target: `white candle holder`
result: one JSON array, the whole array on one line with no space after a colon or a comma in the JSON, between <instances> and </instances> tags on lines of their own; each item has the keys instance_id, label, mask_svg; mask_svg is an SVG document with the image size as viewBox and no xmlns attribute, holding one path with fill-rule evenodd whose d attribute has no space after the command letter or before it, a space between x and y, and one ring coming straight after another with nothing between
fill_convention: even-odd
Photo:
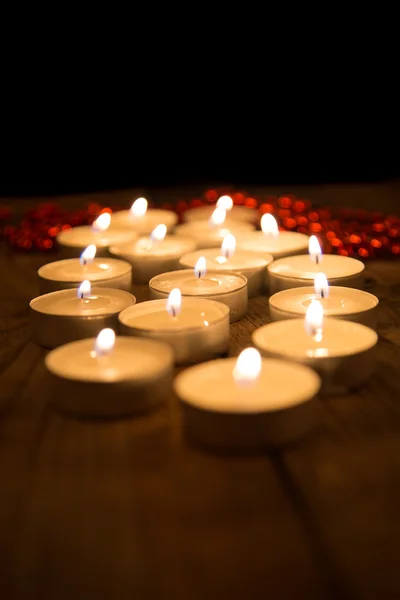
<instances>
[{"instance_id":1,"label":"white candle holder","mask_svg":"<svg viewBox=\"0 0 400 600\"><path fill-rule=\"evenodd\" d=\"M123 334L154 339L167 343L173 348L176 364L183 364L194 363L209 360L227 352L229 348L229 308L224 304L201 298L193 298L187 297L183 299L181 312L175 318L167 313L165 300L154 300L138 304L122 311L119 316L120 329Z\"/></svg>"},{"instance_id":2,"label":"white candle holder","mask_svg":"<svg viewBox=\"0 0 400 600\"><path fill-rule=\"evenodd\" d=\"M230 310L230 322L234 322L239 320L246 314L248 302L247 285L247 278L237 273L233 274L223 273L216 271L207 271L207 275L203 278L197 278L194 274L193 270L181 270L161 274L151 279L149 285L150 299L166 299L174 288L179 288L183 297L196 297L220 302L226 305Z\"/></svg>"},{"instance_id":3,"label":"white candle holder","mask_svg":"<svg viewBox=\"0 0 400 600\"><path fill-rule=\"evenodd\" d=\"M323 385L321 390L325 393L345 393L350 390L355 389L365 383L373 372L375 364L375 348L378 338L376 332L362 324L327 317L323 322L323 331L320 339L310 335L306 332L304 319L293 319L276 321L268 324L256 330L252 336L252 342L263 356L294 361L311 367L317 371L321 377Z\"/></svg>"},{"instance_id":4,"label":"white candle holder","mask_svg":"<svg viewBox=\"0 0 400 600\"><path fill-rule=\"evenodd\" d=\"M63 231L58 234L56 239L61 251L63 258L72 258L79 257L86 247L93 244L97 247L96 257L109 257L108 247L114 244L133 242L138 237L136 232L132 230L121 229L113 226L103 231L95 231L91 226L79 226Z\"/></svg>"},{"instance_id":5,"label":"white candle holder","mask_svg":"<svg viewBox=\"0 0 400 600\"><path fill-rule=\"evenodd\" d=\"M323 307L325 316L360 323L376 330L377 326L378 308L379 301L377 297L367 292L354 288L338 286L329 286L329 296L323 299L315 293L314 287L292 288L278 292L269 298L269 313L272 321L296 318L304 318L308 307L312 300L318 299Z\"/></svg>"},{"instance_id":6,"label":"white candle holder","mask_svg":"<svg viewBox=\"0 0 400 600\"><path fill-rule=\"evenodd\" d=\"M188 237L194 240L198 249L211 248L215 248L220 246L224 238L230 233L236 236L245 235L254 230L254 226L249 223L231 220L227 220L220 226L210 227L209 221L190 222L179 225L175 228L175 235L178 237Z\"/></svg>"},{"instance_id":7,"label":"white candle holder","mask_svg":"<svg viewBox=\"0 0 400 600\"><path fill-rule=\"evenodd\" d=\"M130 209L114 212L112 216L112 222L114 226L136 232L138 234L143 236L148 235L160 224L165 224L168 232L172 231L178 220L177 214L173 211L161 209L147 209L144 215L135 218Z\"/></svg>"},{"instance_id":8,"label":"white candle holder","mask_svg":"<svg viewBox=\"0 0 400 600\"><path fill-rule=\"evenodd\" d=\"M45 294L63 289L77 288L81 284L83 280L88 280L97 287L103 287L120 289L128 291L131 289L132 281L132 268L130 264L125 261L112 258L94 258L88 265L82 265L79 259L75 258L48 263L40 268L38 271L40 294Z\"/></svg>"},{"instance_id":9,"label":"white candle holder","mask_svg":"<svg viewBox=\"0 0 400 600\"><path fill-rule=\"evenodd\" d=\"M243 236L239 236L237 240L237 249L242 250L251 251L259 256L272 255L274 260L289 256L297 255L306 253L308 249L309 237L301 233L280 231L277 236L271 236L267 235L261 231L256 231Z\"/></svg>"},{"instance_id":10,"label":"white candle holder","mask_svg":"<svg viewBox=\"0 0 400 600\"><path fill-rule=\"evenodd\" d=\"M51 376L52 395L54 403L60 410L80 416L111 417L144 412L155 408L165 400L171 389L173 361L173 353L169 346L156 341L122 336L116 338L114 351L108 355L96 357L94 349L95 339L80 340L60 347L52 351L46 356L45 364Z\"/></svg>"},{"instance_id":11,"label":"white candle holder","mask_svg":"<svg viewBox=\"0 0 400 600\"><path fill-rule=\"evenodd\" d=\"M192 367L179 374L174 381L174 388L182 403L185 432L191 440L198 444L214 448L227 448L244 449L269 446L278 447L295 442L310 433L315 426L316 422L314 399L319 391L320 383L319 377L309 368L279 360L267 359L262 360L262 370L259 381L252 385L240 387L233 379L232 374L237 359L230 358L213 361Z\"/></svg>"},{"instance_id":12,"label":"white candle holder","mask_svg":"<svg viewBox=\"0 0 400 600\"><path fill-rule=\"evenodd\" d=\"M118 316L121 311L135 304L136 300L134 296L125 291L109 288L100 287L91 289L89 297L79 298L75 289L57 291L34 298L30 303L30 317L33 340L39 345L49 348L53 348L76 340L97 336L102 329L107 328L118 330Z\"/></svg>"},{"instance_id":13,"label":"white candle holder","mask_svg":"<svg viewBox=\"0 0 400 600\"><path fill-rule=\"evenodd\" d=\"M268 267L270 295L282 290L298 287L306 287L313 284L315 276L318 272L323 271L327 278L330 285L338 286L351 287L359 289L363 289L364 285L364 264L360 261L352 258L335 255L324 255L320 257L319 262L313 262L308 255L299 255L288 257L273 261Z\"/></svg>"},{"instance_id":14,"label":"white candle holder","mask_svg":"<svg viewBox=\"0 0 400 600\"><path fill-rule=\"evenodd\" d=\"M228 258L222 257L219 249L208 249L185 254L180 260L180 265L184 268L194 268L199 258L202 256L206 259L207 267L212 270L218 270L222 272L234 272L239 273L245 276L247 280L248 294L249 299L258 295L265 291L267 287L267 267L273 260L272 255L260 257L253 252L236 250L232 256Z\"/></svg>"},{"instance_id":15,"label":"white candle holder","mask_svg":"<svg viewBox=\"0 0 400 600\"><path fill-rule=\"evenodd\" d=\"M132 267L132 274L133 282L139 284L147 284L154 277L159 274L175 270L179 268L179 261L182 255L192 251L196 248L195 242L189 238L180 238L173 236L167 236L165 239L152 245L148 239L142 238L137 242L127 244L115 245L110 247L110 253L128 262Z\"/></svg>"},{"instance_id":16,"label":"white candle holder","mask_svg":"<svg viewBox=\"0 0 400 600\"><path fill-rule=\"evenodd\" d=\"M251 224L252 225L256 225L259 220L259 212L253 208L242 206L238 206L234 205L227 213L227 217L228 223L232 221L237 221ZM217 206L213 205L211 206L202 206L186 210L183 214L183 222L196 222L208 220Z\"/></svg>"}]
</instances>

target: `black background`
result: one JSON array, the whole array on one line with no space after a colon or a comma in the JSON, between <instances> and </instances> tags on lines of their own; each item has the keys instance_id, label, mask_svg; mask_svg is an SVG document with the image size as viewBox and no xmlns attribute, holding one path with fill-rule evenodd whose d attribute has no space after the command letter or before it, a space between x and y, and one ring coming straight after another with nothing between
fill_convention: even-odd
<instances>
[{"instance_id":1,"label":"black background","mask_svg":"<svg viewBox=\"0 0 400 600\"><path fill-rule=\"evenodd\" d=\"M206 186L223 183L239 186L252 185L283 185L340 182L379 181L400 177L396 137L392 122L381 113L360 118L351 111L338 114L326 109L316 113L299 110L293 114L287 107L273 110L265 106L256 108L246 104L238 108L222 106L219 111L202 111L200 106L158 111L158 105L119 107L117 102L101 108L96 104L74 112L64 103L59 107L46 105L11 108L3 118L0 196L61 194L135 187L148 188L188 185Z\"/></svg>"}]
</instances>

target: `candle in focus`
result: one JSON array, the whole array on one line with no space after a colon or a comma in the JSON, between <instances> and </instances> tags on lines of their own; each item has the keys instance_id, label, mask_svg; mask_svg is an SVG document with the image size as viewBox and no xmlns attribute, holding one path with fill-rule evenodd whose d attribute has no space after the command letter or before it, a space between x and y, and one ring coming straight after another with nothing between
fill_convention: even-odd
<instances>
[{"instance_id":1,"label":"candle in focus","mask_svg":"<svg viewBox=\"0 0 400 600\"><path fill-rule=\"evenodd\" d=\"M187 369L178 375L174 384L175 390L182 403L185 428L189 437L199 444L215 447L222 446L243 448L268 445L279 446L295 441L307 434L315 424L315 417L313 400L320 387L319 377L308 367L281 360L262 359L256 348L247 348L238 357L212 361Z\"/></svg>"}]
</instances>

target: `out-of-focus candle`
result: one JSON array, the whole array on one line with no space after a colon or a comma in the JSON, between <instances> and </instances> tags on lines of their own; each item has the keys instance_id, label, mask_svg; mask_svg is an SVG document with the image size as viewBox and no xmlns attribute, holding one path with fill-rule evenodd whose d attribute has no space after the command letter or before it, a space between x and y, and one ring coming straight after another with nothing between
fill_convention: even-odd
<instances>
[{"instance_id":1,"label":"out-of-focus candle","mask_svg":"<svg viewBox=\"0 0 400 600\"><path fill-rule=\"evenodd\" d=\"M311 236L309 243L309 255L289 256L275 261L268 266L269 280L269 285L271 294L279 291L285 289L308 286L313 284L315 275L322 270L325 274L328 280L331 285L357 288L362 290L364 283L363 273L365 268L362 262L352 258L335 255L322 255L318 240L315 236Z\"/></svg>"},{"instance_id":2,"label":"out-of-focus candle","mask_svg":"<svg viewBox=\"0 0 400 600\"><path fill-rule=\"evenodd\" d=\"M193 270L180 270L161 274L153 278L149 283L150 295L150 299L158 299L167 298L173 288L179 288L182 296L199 297L221 302L227 305L230 310L230 321L233 322L242 318L245 314L247 310L248 297L247 290L247 279L243 275L236 273L229 274L216 271L212 272L207 272L205 257L200 257L197 262Z\"/></svg>"},{"instance_id":3,"label":"out-of-focus candle","mask_svg":"<svg viewBox=\"0 0 400 600\"><path fill-rule=\"evenodd\" d=\"M208 268L214 270L219 270L223 272L236 272L240 273L246 277L248 282L248 296L252 297L261 293L265 290L267 283L267 267L272 261L274 257L265 255L263 257L259 257L253 252L241 250L236 251L236 239L232 234L228 234L223 241L220 250L216 249L207 249L186 254L180 259L180 265L185 268L194 267L201 256L205 258Z\"/></svg>"},{"instance_id":4,"label":"out-of-focus candle","mask_svg":"<svg viewBox=\"0 0 400 600\"><path fill-rule=\"evenodd\" d=\"M256 330L251 337L254 344L264 356L294 360L310 366L319 373L323 381L323 391L328 392L341 392L357 387L366 381L373 371L375 361L374 351L377 341L377 335L375 331L361 324L332 318L323 318L323 307L319 301L313 299L308 306L305 319L294 319L275 321Z\"/></svg>"},{"instance_id":5,"label":"out-of-focus candle","mask_svg":"<svg viewBox=\"0 0 400 600\"><path fill-rule=\"evenodd\" d=\"M322 273L318 273L315 278L314 287L293 288L281 291L270 297L269 302L270 316L273 321L285 319L305 317L306 312L312 300L319 300L323 306L325 316L338 318L344 320L358 322L376 330L379 299L377 297L364 291L353 288L338 286L329 286L326 276Z\"/></svg>"},{"instance_id":6,"label":"out-of-focus candle","mask_svg":"<svg viewBox=\"0 0 400 600\"><path fill-rule=\"evenodd\" d=\"M320 385L320 379L310 368L281 360L262 359L255 348L246 348L238 358L222 359L205 363L188 369L178 375L174 383L175 390L182 403L184 411L184 422L189 436L199 443L214 447L223 446L232 446L241 447L270 445L279 446L298 439L308 433L315 423L314 408L312 401L318 392Z\"/></svg>"},{"instance_id":7,"label":"out-of-focus candle","mask_svg":"<svg viewBox=\"0 0 400 600\"><path fill-rule=\"evenodd\" d=\"M118 314L124 309L135 304L135 297L128 292L116 289L101 287L91 289L90 281L84 280L78 289L65 289L46 294L33 299L30 303L30 311L33 339L40 345L51 348L76 340L91 337L98 334L104 328L118 328Z\"/></svg>"},{"instance_id":8,"label":"out-of-focus candle","mask_svg":"<svg viewBox=\"0 0 400 600\"><path fill-rule=\"evenodd\" d=\"M38 271L41 295L61 289L67 289L78 287L85 278L97 287L109 287L123 289L128 291L131 289L132 275L132 266L127 262L111 258L95 258L96 250L95 246L91 245L82 252L80 260L77 258L51 262L41 267Z\"/></svg>"},{"instance_id":9,"label":"out-of-focus candle","mask_svg":"<svg viewBox=\"0 0 400 600\"><path fill-rule=\"evenodd\" d=\"M154 300L136 305L137 310L126 309L119 316L120 325L122 333L142 337L147 337L168 343L174 350L175 360L177 364L193 363L211 359L226 352L229 347L229 310L227 306L221 303L202 298L188 297L182 298L179 288L174 288L170 293L167 300Z\"/></svg>"},{"instance_id":10,"label":"out-of-focus candle","mask_svg":"<svg viewBox=\"0 0 400 600\"><path fill-rule=\"evenodd\" d=\"M110 247L110 253L127 261L132 265L132 275L134 283L148 283L150 279L158 274L174 270L179 268L179 261L182 255L192 251L196 248L196 243L190 238L186 238L174 236L166 236L167 227L163 224L159 224L151 233L149 237L143 237L135 242L124 244L114 245Z\"/></svg>"},{"instance_id":11,"label":"out-of-focus candle","mask_svg":"<svg viewBox=\"0 0 400 600\"><path fill-rule=\"evenodd\" d=\"M132 413L139 413L151 409L164 401L171 388L173 353L168 345L151 340L120 336L116 337L112 329L105 329L100 332L98 337L72 342L53 350L46 356L45 363L51 377L54 404L64 411L91 416L115 416Z\"/></svg>"},{"instance_id":12,"label":"out-of-focus candle","mask_svg":"<svg viewBox=\"0 0 400 600\"><path fill-rule=\"evenodd\" d=\"M163 223L167 227L167 231L171 231L176 224L178 220L177 214L173 211L160 209L148 209L148 203L146 199L142 197L135 200L132 205L130 210L124 210L113 213L113 222L116 226L136 231L139 235L148 236L155 228L158 224Z\"/></svg>"},{"instance_id":13,"label":"out-of-focus candle","mask_svg":"<svg viewBox=\"0 0 400 600\"><path fill-rule=\"evenodd\" d=\"M227 217L229 221L239 221L254 225L258 222L259 215L257 210L244 206L234 206L232 198L228 195L223 195L217 201L216 205L210 206L202 206L186 210L183 214L183 220L186 222L196 222L209 219L216 207L224 209L227 213Z\"/></svg>"},{"instance_id":14,"label":"out-of-focus candle","mask_svg":"<svg viewBox=\"0 0 400 600\"><path fill-rule=\"evenodd\" d=\"M90 245L95 245L97 249L97 256L108 256L108 248L111 244L128 242L138 237L134 231L123 230L115 226L109 213L102 213L94 222L92 226L84 226L76 227L60 232L57 236L57 241L65 257L77 257Z\"/></svg>"},{"instance_id":15,"label":"out-of-focus candle","mask_svg":"<svg viewBox=\"0 0 400 600\"><path fill-rule=\"evenodd\" d=\"M261 219L261 231L254 232L245 235L241 235L238 239L238 249L255 252L258 256L271 255L276 259L307 252L309 240L309 236L295 232L279 231L277 222L273 215L266 213Z\"/></svg>"},{"instance_id":16,"label":"out-of-focus candle","mask_svg":"<svg viewBox=\"0 0 400 600\"><path fill-rule=\"evenodd\" d=\"M254 228L250 223L243 222L226 219L226 210L221 207L216 207L208 220L200 221L193 221L185 223L176 227L175 232L177 236L183 236L190 237L196 241L198 249L219 247L226 236L231 233L235 235L245 234L251 232Z\"/></svg>"}]
</instances>

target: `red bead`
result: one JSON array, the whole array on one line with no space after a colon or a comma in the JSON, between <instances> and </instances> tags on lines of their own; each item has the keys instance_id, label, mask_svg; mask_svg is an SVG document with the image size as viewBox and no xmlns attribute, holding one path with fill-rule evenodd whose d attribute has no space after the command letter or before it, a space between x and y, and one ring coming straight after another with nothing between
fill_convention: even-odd
<instances>
[{"instance_id":1,"label":"red bead","mask_svg":"<svg viewBox=\"0 0 400 600\"><path fill-rule=\"evenodd\" d=\"M274 207L272 204L268 203L265 202L260 205L259 208L260 213L264 214L269 213L273 213L274 211Z\"/></svg>"},{"instance_id":2,"label":"red bead","mask_svg":"<svg viewBox=\"0 0 400 600\"><path fill-rule=\"evenodd\" d=\"M210 189L205 192L204 196L207 202L211 203L215 203L216 202L218 198L218 194L216 190L212 189Z\"/></svg>"}]
</instances>

